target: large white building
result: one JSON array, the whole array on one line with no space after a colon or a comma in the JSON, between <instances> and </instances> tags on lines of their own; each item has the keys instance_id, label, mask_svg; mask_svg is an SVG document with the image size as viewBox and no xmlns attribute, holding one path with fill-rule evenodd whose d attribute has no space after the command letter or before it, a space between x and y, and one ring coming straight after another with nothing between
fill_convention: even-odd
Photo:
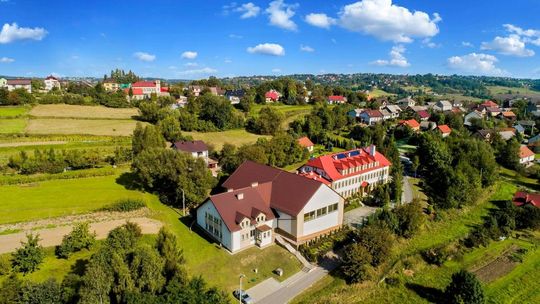
<instances>
[{"instance_id":1,"label":"large white building","mask_svg":"<svg viewBox=\"0 0 540 304\"><path fill-rule=\"evenodd\" d=\"M223 193L211 196L197 208L197 224L201 227L214 239L233 253L254 246L263 247L273 244L276 232L294 245L299 245L317 237L331 232L342 227L344 199L332 189L324 184L297 174L291 173L272 167L258 164L250 161L245 161L222 185L227 191Z\"/></svg>"},{"instance_id":2,"label":"large white building","mask_svg":"<svg viewBox=\"0 0 540 304\"><path fill-rule=\"evenodd\" d=\"M60 89L61 87L60 81L55 77L51 75L44 79L45 89L47 91L51 91L52 89L56 87L56 88Z\"/></svg>"},{"instance_id":3,"label":"large white building","mask_svg":"<svg viewBox=\"0 0 540 304\"><path fill-rule=\"evenodd\" d=\"M305 176L318 181L329 186L342 196L346 198L359 193L361 196L367 194L377 186L389 182L390 167L391 163L384 155L376 151L376 147L373 145L365 148L325 155L311 159L300 170L301 174Z\"/></svg>"},{"instance_id":4,"label":"large white building","mask_svg":"<svg viewBox=\"0 0 540 304\"><path fill-rule=\"evenodd\" d=\"M31 93L32 91L31 79L8 79L6 82L6 86L8 90L9 91L13 91L13 90L22 88Z\"/></svg>"}]
</instances>

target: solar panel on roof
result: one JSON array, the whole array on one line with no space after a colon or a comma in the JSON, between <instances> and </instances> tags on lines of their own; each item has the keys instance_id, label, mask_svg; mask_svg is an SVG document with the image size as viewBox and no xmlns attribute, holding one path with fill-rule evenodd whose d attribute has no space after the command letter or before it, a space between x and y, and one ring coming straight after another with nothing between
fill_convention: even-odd
<instances>
[{"instance_id":1,"label":"solar panel on roof","mask_svg":"<svg viewBox=\"0 0 540 304\"><path fill-rule=\"evenodd\" d=\"M347 155L343 153L342 154L338 154L337 157L337 159L340 159L347 158Z\"/></svg>"},{"instance_id":2,"label":"solar panel on roof","mask_svg":"<svg viewBox=\"0 0 540 304\"><path fill-rule=\"evenodd\" d=\"M352 151L349 153L351 157L354 156L356 156L360 154L360 151L356 150L354 151Z\"/></svg>"}]
</instances>

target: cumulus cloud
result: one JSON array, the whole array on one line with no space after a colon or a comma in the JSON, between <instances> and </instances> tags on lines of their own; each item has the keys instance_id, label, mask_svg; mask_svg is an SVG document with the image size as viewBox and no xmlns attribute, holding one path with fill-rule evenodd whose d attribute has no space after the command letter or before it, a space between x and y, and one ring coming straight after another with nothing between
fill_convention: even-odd
<instances>
[{"instance_id":1,"label":"cumulus cloud","mask_svg":"<svg viewBox=\"0 0 540 304\"><path fill-rule=\"evenodd\" d=\"M251 18L258 16L260 11L260 7L256 6L254 3L250 2L248 3L243 4L235 9L235 11L240 13L243 14L239 17L242 19L246 19Z\"/></svg>"},{"instance_id":2,"label":"cumulus cloud","mask_svg":"<svg viewBox=\"0 0 540 304\"><path fill-rule=\"evenodd\" d=\"M259 44L256 46L247 48L247 52L254 54L261 54L275 56L284 56L285 54L285 50L281 45L273 43L262 43L264 44Z\"/></svg>"},{"instance_id":3,"label":"cumulus cloud","mask_svg":"<svg viewBox=\"0 0 540 304\"><path fill-rule=\"evenodd\" d=\"M0 57L0 63L11 63L15 61L15 59L7 57Z\"/></svg>"},{"instance_id":4,"label":"cumulus cloud","mask_svg":"<svg viewBox=\"0 0 540 304\"><path fill-rule=\"evenodd\" d=\"M460 70L460 71L472 74L487 75L499 76L508 74L507 72L495 66L498 60L495 56L487 54L479 53L471 53L463 56L454 56L447 59L448 66L452 69Z\"/></svg>"},{"instance_id":5,"label":"cumulus cloud","mask_svg":"<svg viewBox=\"0 0 540 304\"><path fill-rule=\"evenodd\" d=\"M37 27L36 28L20 27L15 23L10 24L6 23L3 26L0 32L0 44L5 44L13 42L17 40L41 40L49 33L45 29Z\"/></svg>"},{"instance_id":6,"label":"cumulus cloud","mask_svg":"<svg viewBox=\"0 0 540 304\"><path fill-rule=\"evenodd\" d=\"M329 28L336 23L335 19L330 17L323 13L310 13L312 14L308 14L305 18L305 21L309 24L313 26L327 29Z\"/></svg>"},{"instance_id":7,"label":"cumulus cloud","mask_svg":"<svg viewBox=\"0 0 540 304\"><path fill-rule=\"evenodd\" d=\"M540 30L530 29L524 29L520 27L510 24L504 24L503 26L508 32L513 33L514 33L520 36L540 38Z\"/></svg>"},{"instance_id":8,"label":"cumulus cloud","mask_svg":"<svg viewBox=\"0 0 540 304\"><path fill-rule=\"evenodd\" d=\"M372 64L380 66L386 66L403 67L408 67L411 65L410 64L403 54L406 50L407 49L403 46L401 45L397 45L393 47L389 53L390 59L388 60L380 59L373 62L372 63Z\"/></svg>"},{"instance_id":9,"label":"cumulus cloud","mask_svg":"<svg viewBox=\"0 0 540 304\"><path fill-rule=\"evenodd\" d=\"M177 72L178 75L205 75L217 73L218 71L215 69L207 67L199 69L193 69L181 71Z\"/></svg>"},{"instance_id":10,"label":"cumulus cloud","mask_svg":"<svg viewBox=\"0 0 540 304\"><path fill-rule=\"evenodd\" d=\"M133 54L135 58L136 58L141 61L149 62L153 62L156 58L156 56L155 55L144 52L137 52Z\"/></svg>"},{"instance_id":11,"label":"cumulus cloud","mask_svg":"<svg viewBox=\"0 0 540 304\"><path fill-rule=\"evenodd\" d=\"M432 17L426 13L421 11L416 11L412 12L407 8L392 4L392 0L363 0L352 4L346 5L339 13L339 24L350 31L359 32L374 36L381 40L392 41L399 43L408 43L412 42L414 38L423 38L432 37L438 34L439 30L437 23L442 20L438 13L434 13Z\"/></svg>"},{"instance_id":12,"label":"cumulus cloud","mask_svg":"<svg viewBox=\"0 0 540 304\"><path fill-rule=\"evenodd\" d=\"M527 57L534 56L535 52L532 50L526 48L525 42L523 42L519 36L515 34L512 34L507 37L502 37L498 36L494 38L492 42L483 42L481 46L481 50L492 50L496 51L501 54L514 56L521 57Z\"/></svg>"},{"instance_id":13,"label":"cumulus cloud","mask_svg":"<svg viewBox=\"0 0 540 304\"><path fill-rule=\"evenodd\" d=\"M282 0L277 0L270 2L269 7L265 11L269 16L269 21L271 25L292 31L297 31L297 24L290 19L295 15L298 4L287 4Z\"/></svg>"},{"instance_id":14,"label":"cumulus cloud","mask_svg":"<svg viewBox=\"0 0 540 304\"><path fill-rule=\"evenodd\" d=\"M196 58L198 55L198 53L194 51L186 51L181 54L181 58L186 59L191 59L191 60Z\"/></svg>"},{"instance_id":15,"label":"cumulus cloud","mask_svg":"<svg viewBox=\"0 0 540 304\"><path fill-rule=\"evenodd\" d=\"M300 48L301 51L306 52L314 52L315 50L315 49L309 46L305 45L301 45Z\"/></svg>"}]
</instances>

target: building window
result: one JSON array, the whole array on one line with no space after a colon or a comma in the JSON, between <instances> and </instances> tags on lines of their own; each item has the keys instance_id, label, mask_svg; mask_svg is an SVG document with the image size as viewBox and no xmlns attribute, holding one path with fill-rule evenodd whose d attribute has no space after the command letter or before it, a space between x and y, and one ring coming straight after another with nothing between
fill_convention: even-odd
<instances>
[{"instance_id":1,"label":"building window","mask_svg":"<svg viewBox=\"0 0 540 304\"><path fill-rule=\"evenodd\" d=\"M333 204L329 206L328 207L328 213L334 212L334 211L338 210L338 203L334 203L336 204Z\"/></svg>"},{"instance_id":2,"label":"building window","mask_svg":"<svg viewBox=\"0 0 540 304\"><path fill-rule=\"evenodd\" d=\"M318 209L316 213L317 213L317 217L324 216L327 212L327 207L323 207L323 208Z\"/></svg>"},{"instance_id":3,"label":"building window","mask_svg":"<svg viewBox=\"0 0 540 304\"><path fill-rule=\"evenodd\" d=\"M305 213L304 216L304 222L306 222L312 220L316 218L316 212L314 211L310 211L312 212Z\"/></svg>"}]
</instances>

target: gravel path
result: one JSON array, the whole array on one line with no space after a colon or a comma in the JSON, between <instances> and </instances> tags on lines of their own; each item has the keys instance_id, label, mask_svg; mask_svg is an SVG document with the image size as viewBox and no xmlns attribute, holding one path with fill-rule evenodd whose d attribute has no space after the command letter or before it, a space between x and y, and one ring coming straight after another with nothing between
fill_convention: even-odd
<instances>
[{"instance_id":1,"label":"gravel path","mask_svg":"<svg viewBox=\"0 0 540 304\"><path fill-rule=\"evenodd\" d=\"M26 233L30 232L39 234L40 239L40 244L44 247L49 247L61 244L63 236L70 233L72 229L72 226L63 226L59 227L46 229L40 229L5 235L0 235L0 254L12 252L19 248L22 241L26 241ZM126 223L129 219L130 222L137 223L141 228L143 234L156 234L162 226L162 223L156 220L144 217L135 217L135 218L111 220L92 223L90 225L90 231L95 231L97 239L104 239L111 230Z\"/></svg>"}]
</instances>

